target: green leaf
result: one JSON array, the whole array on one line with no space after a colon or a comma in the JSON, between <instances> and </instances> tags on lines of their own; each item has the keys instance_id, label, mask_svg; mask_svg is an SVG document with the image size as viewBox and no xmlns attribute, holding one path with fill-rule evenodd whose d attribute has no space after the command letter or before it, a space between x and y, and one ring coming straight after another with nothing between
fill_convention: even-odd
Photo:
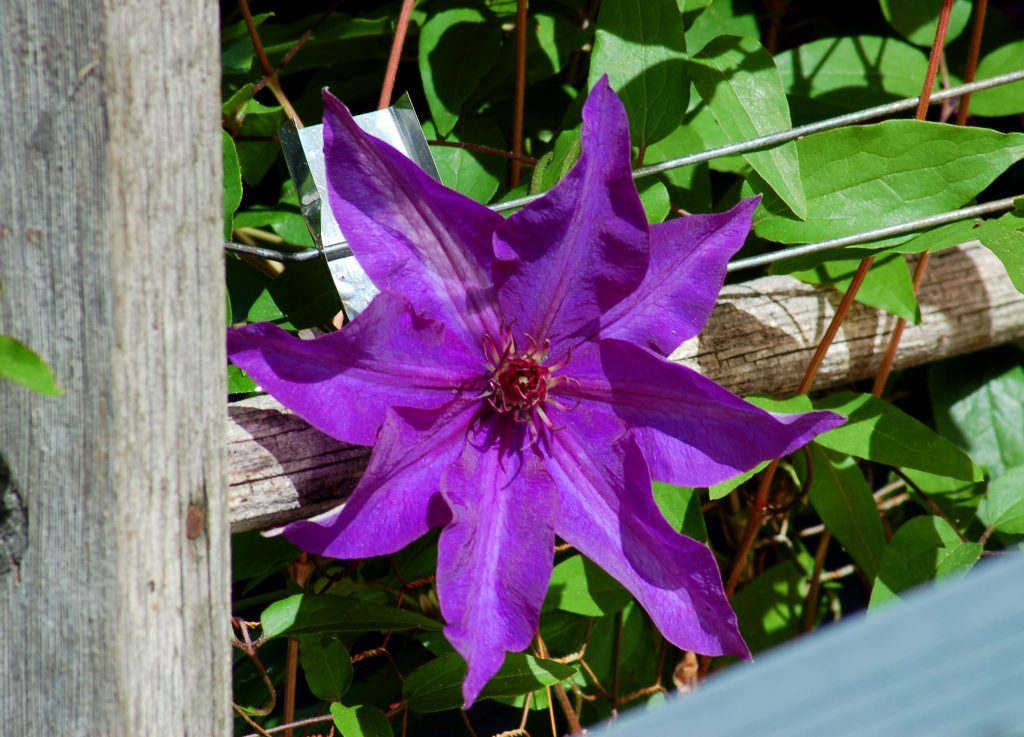
<instances>
[{"instance_id":1,"label":"green leaf","mask_svg":"<svg viewBox=\"0 0 1024 737\"><path fill-rule=\"evenodd\" d=\"M1016 535L1024 534L1024 464L1012 468L991 482L987 492L978 507L978 518L986 527L1003 533Z\"/></svg>"},{"instance_id":2,"label":"green leaf","mask_svg":"<svg viewBox=\"0 0 1024 737\"><path fill-rule=\"evenodd\" d=\"M567 175L578 159L581 152L581 126L560 133L556 138L552 149L542 157L534 169L529 189L529 194L537 194L545 192L551 189Z\"/></svg>"},{"instance_id":3,"label":"green leaf","mask_svg":"<svg viewBox=\"0 0 1024 737\"><path fill-rule=\"evenodd\" d=\"M254 49L245 21L240 21L221 29L221 38L222 70L225 73L246 73L250 71L254 56ZM253 16L254 25L258 28L269 18L273 17L274 13L262 13Z\"/></svg>"},{"instance_id":4,"label":"green leaf","mask_svg":"<svg viewBox=\"0 0 1024 737\"><path fill-rule=\"evenodd\" d=\"M466 664L459 655L453 653L439 657L420 667L407 677L403 686L403 696L411 710L426 713L459 708L464 704L461 689L466 672ZM576 671L575 667L548 660L543 660L520 653L508 653L502 667L481 691L479 699L523 694L557 683L573 676Z\"/></svg>"},{"instance_id":5,"label":"green leaf","mask_svg":"<svg viewBox=\"0 0 1024 737\"><path fill-rule=\"evenodd\" d=\"M360 705L351 707L338 703L332 703L330 709L334 722L342 737L393 737L393 731L384 713L376 707L371 705Z\"/></svg>"},{"instance_id":6,"label":"green leaf","mask_svg":"<svg viewBox=\"0 0 1024 737\"><path fill-rule=\"evenodd\" d=\"M246 227L255 228L269 227L286 242L293 245L313 248L314 244L304 217L298 210L290 207L269 207L255 206L234 215L234 229Z\"/></svg>"},{"instance_id":7,"label":"green leaf","mask_svg":"<svg viewBox=\"0 0 1024 737\"><path fill-rule=\"evenodd\" d=\"M654 498L660 510L670 525L679 532L701 542L707 542L707 531L701 506L701 496L696 489L675 486L670 484L659 482L653 482L652 489Z\"/></svg>"},{"instance_id":8,"label":"green leaf","mask_svg":"<svg viewBox=\"0 0 1024 737\"><path fill-rule=\"evenodd\" d=\"M886 19L893 28L915 45L929 47L933 44L943 0L879 0L882 11ZM954 0L944 43L949 44L963 32L970 18L971 12L971 0Z\"/></svg>"},{"instance_id":9,"label":"green leaf","mask_svg":"<svg viewBox=\"0 0 1024 737\"><path fill-rule=\"evenodd\" d=\"M232 581L234 583L254 578L260 579L278 570L299 555L301 551L281 536L265 537L254 530L230 535L231 549Z\"/></svg>"},{"instance_id":10,"label":"green leaf","mask_svg":"<svg viewBox=\"0 0 1024 737\"><path fill-rule=\"evenodd\" d=\"M915 324L920 323L920 312L908 266L902 255L895 253L876 257L856 296L856 301L888 312ZM769 269L771 273L787 273L806 283L833 285L842 292L848 291L862 258L836 258L831 254L823 254L818 258L823 260L816 267L806 270L789 271L797 264L781 262Z\"/></svg>"},{"instance_id":11,"label":"green leaf","mask_svg":"<svg viewBox=\"0 0 1024 737\"><path fill-rule=\"evenodd\" d=\"M614 579L593 563L580 555L574 555L554 566L547 596L544 605L545 610L556 609L586 616L602 616L621 610L631 599L630 594Z\"/></svg>"},{"instance_id":12,"label":"green leaf","mask_svg":"<svg viewBox=\"0 0 1024 737\"><path fill-rule=\"evenodd\" d=\"M895 39L870 36L818 39L778 54L775 60L788 96L793 117L801 122L810 122L877 105L894 100L919 95L927 67L927 57L921 50Z\"/></svg>"},{"instance_id":13,"label":"green leaf","mask_svg":"<svg viewBox=\"0 0 1024 737\"><path fill-rule=\"evenodd\" d=\"M488 74L498 57L502 39L501 26L496 17L481 3L473 3L466 6L445 9L432 16L423 26L420 32L419 53L419 66L426 98L438 133L442 136L449 136L462 112L463 106L479 82Z\"/></svg>"},{"instance_id":14,"label":"green leaf","mask_svg":"<svg viewBox=\"0 0 1024 737\"><path fill-rule=\"evenodd\" d=\"M946 578L953 574L966 572L975 564L981 555L982 547L975 543L962 542L951 526L941 518L932 516L914 517L898 529L885 549L878 575L873 587L869 604L870 610L886 602L898 599L898 594L930 580Z\"/></svg>"},{"instance_id":15,"label":"green leaf","mask_svg":"<svg viewBox=\"0 0 1024 737\"><path fill-rule=\"evenodd\" d=\"M43 359L23 344L11 337L0 336L0 379L6 379L21 384L38 393L53 396L61 396L63 391L58 385L52 372Z\"/></svg>"},{"instance_id":16,"label":"green leaf","mask_svg":"<svg viewBox=\"0 0 1024 737\"><path fill-rule=\"evenodd\" d=\"M594 47L591 55L588 88L592 88L605 73L625 106L629 119L632 143L642 150L668 135L677 128L687 109L689 98L689 83L686 70L686 50L682 19L676 0L604 0L601 4Z\"/></svg>"},{"instance_id":17,"label":"green leaf","mask_svg":"<svg viewBox=\"0 0 1024 737\"><path fill-rule=\"evenodd\" d=\"M223 193L224 223L224 238L230 240L233 228L233 215L240 203L242 196L242 185L240 167L236 147L234 141L226 132L222 130Z\"/></svg>"},{"instance_id":18,"label":"green leaf","mask_svg":"<svg viewBox=\"0 0 1024 737\"><path fill-rule=\"evenodd\" d=\"M226 279L233 323L277 321L283 318L284 314L269 292L269 288L273 280L266 274L247 262L233 256L228 256L225 261Z\"/></svg>"},{"instance_id":19,"label":"green leaf","mask_svg":"<svg viewBox=\"0 0 1024 737\"><path fill-rule=\"evenodd\" d=\"M782 80L771 56L755 39L724 36L711 41L702 52L691 60L690 73L694 84L730 142L743 141L791 128L791 121ZM799 158L796 143L788 142L768 150L744 154L745 159L797 217L803 220L807 215L807 204L801 183Z\"/></svg>"},{"instance_id":20,"label":"green leaf","mask_svg":"<svg viewBox=\"0 0 1024 737\"><path fill-rule=\"evenodd\" d=\"M241 368L233 364L227 365L227 392L229 395L253 392L257 390L257 385Z\"/></svg>"},{"instance_id":21,"label":"green leaf","mask_svg":"<svg viewBox=\"0 0 1024 737\"><path fill-rule=\"evenodd\" d=\"M663 222L668 216L670 208L669 194L664 184L656 179L652 179L640 183L638 189L639 196L648 222L653 224Z\"/></svg>"},{"instance_id":22,"label":"green leaf","mask_svg":"<svg viewBox=\"0 0 1024 737\"><path fill-rule=\"evenodd\" d=\"M347 647L335 636L313 636L300 639L300 662L311 692L319 699L326 701L338 701L351 685L353 676L353 666Z\"/></svg>"},{"instance_id":23,"label":"green leaf","mask_svg":"<svg viewBox=\"0 0 1024 737\"><path fill-rule=\"evenodd\" d=\"M972 115L997 117L1018 114L1024 112L1024 81L1019 81L971 94L970 111ZM977 68L976 79L984 79L1019 70L1024 56L1024 39L1001 47L989 53L981 60Z\"/></svg>"},{"instance_id":24,"label":"green leaf","mask_svg":"<svg viewBox=\"0 0 1024 737\"><path fill-rule=\"evenodd\" d=\"M987 221L977 230L976 234L981 243L994 253L1003 264L1011 281L1018 291L1024 293L1024 233L1000 219Z\"/></svg>"},{"instance_id":25,"label":"green leaf","mask_svg":"<svg viewBox=\"0 0 1024 737\"><path fill-rule=\"evenodd\" d=\"M757 474L769 465L770 461L763 461L755 467L732 478L709 487L709 498L715 500L723 498L734 490Z\"/></svg>"},{"instance_id":26,"label":"green leaf","mask_svg":"<svg viewBox=\"0 0 1024 737\"><path fill-rule=\"evenodd\" d=\"M1024 465L1024 376L1024 355L1019 348L1009 346L961 358L933 363L928 368L928 385L936 427L940 433L966 452L994 478L1002 475L1015 466Z\"/></svg>"},{"instance_id":27,"label":"green leaf","mask_svg":"<svg viewBox=\"0 0 1024 737\"><path fill-rule=\"evenodd\" d=\"M981 481L984 472L963 451L919 421L888 402L868 394L842 392L828 396L814 403L817 409L833 411L850 419L847 423L817 437L815 442L836 452L894 466L903 466L967 481Z\"/></svg>"},{"instance_id":28,"label":"green leaf","mask_svg":"<svg viewBox=\"0 0 1024 737\"><path fill-rule=\"evenodd\" d=\"M770 567L739 590L735 595L732 602L744 640L753 653L761 652L792 638L799 632L805 600L809 587L807 570L797 560L789 560ZM814 561L808 561L809 567Z\"/></svg>"},{"instance_id":29,"label":"green leaf","mask_svg":"<svg viewBox=\"0 0 1024 737\"><path fill-rule=\"evenodd\" d=\"M744 0L716 0L707 5L696 17L685 33L686 45L690 53L694 54L704 48L711 40L722 36L757 37L759 33L756 16L748 3ZM686 12L688 16L695 3L686 2Z\"/></svg>"},{"instance_id":30,"label":"green leaf","mask_svg":"<svg viewBox=\"0 0 1024 737\"><path fill-rule=\"evenodd\" d=\"M431 152L442 181L445 185L482 203L488 202L498 190L505 168L504 160L498 156L455 147L435 145L431 147ZM504 150L506 143L497 124L490 118L462 118L445 140L453 142L466 142ZM429 124L424 127L427 137L433 137L433 126Z\"/></svg>"},{"instance_id":31,"label":"green leaf","mask_svg":"<svg viewBox=\"0 0 1024 737\"><path fill-rule=\"evenodd\" d=\"M797 142L803 184L808 204L808 220L800 221L788 214L786 206L768 193L755 216L755 231L763 238L784 243L802 243L844 236L958 208L982 191L995 178L1024 155L1024 133L1003 134L991 130L909 120L894 120L867 126L851 126L815 134ZM749 183L743 188L746 195L754 192Z\"/></svg>"},{"instance_id":32,"label":"green leaf","mask_svg":"<svg viewBox=\"0 0 1024 737\"><path fill-rule=\"evenodd\" d=\"M345 598L331 595L297 594L272 604L263 611L260 619L264 636L269 638L287 635L295 637L305 635L335 633L360 633L368 631L394 631L418 628L431 630L441 628L440 623L412 612L374 603L358 598Z\"/></svg>"},{"instance_id":33,"label":"green leaf","mask_svg":"<svg viewBox=\"0 0 1024 737\"><path fill-rule=\"evenodd\" d=\"M683 167L677 167L655 176L666 185L671 203L692 212L708 212L711 208L709 169L707 162ZM707 150L705 144L693 126L684 123L678 127L667 137L649 147L645 153L644 165L660 163L686 155Z\"/></svg>"},{"instance_id":34,"label":"green leaf","mask_svg":"<svg viewBox=\"0 0 1024 737\"><path fill-rule=\"evenodd\" d=\"M242 113L244 117L237 136L240 139L267 139L265 140L240 140L236 142L238 156L242 177L246 184L253 186L258 184L273 164L280 151L280 146L274 139L280 126L286 117L282 108L278 106L265 106L253 99L247 102Z\"/></svg>"},{"instance_id":35,"label":"green leaf","mask_svg":"<svg viewBox=\"0 0 1024 737\"><path fill-rule=\"evenodd\" d=\"M885 535L871 490L854 460L812 443L811 450L813 465L813 474L808 497L825 525L869 578L874 578L878 570L885 544Z\"/></svg>"}]
</instances>

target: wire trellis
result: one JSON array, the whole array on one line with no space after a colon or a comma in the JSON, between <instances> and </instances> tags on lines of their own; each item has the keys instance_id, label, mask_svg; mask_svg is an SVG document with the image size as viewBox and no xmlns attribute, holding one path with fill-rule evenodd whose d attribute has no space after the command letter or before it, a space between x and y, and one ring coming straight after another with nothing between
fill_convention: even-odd
<instances>
[{"instance_id":1,"label":"wire trellis","mask_svg":"<svg viewBox=\"0 0 1024 737\"><path fill-rule=\"evenodd\" d=\"M761 255L736 260L727 265L730 273L768 265L780 261L905 234L970 218L994 214L1013 209L1015 202L1024 198L1023 194L842 237L778 250ZM760 150L816 133L879 118L914 109L919 104L919 97L912 97L732 144L638 168L633 174L634 180L725 156ZM309 261L324 258L333 259L351 256L353 251L344 243L292 252L228 241L224 245L227 250L281 263ZM1024 69L953 87L934 93L929 100L932 105L952 98L1024 80ZM544 192L490 205L492 210L499 212L520 208L542 197Z\"/></svg>"}]
</instances>

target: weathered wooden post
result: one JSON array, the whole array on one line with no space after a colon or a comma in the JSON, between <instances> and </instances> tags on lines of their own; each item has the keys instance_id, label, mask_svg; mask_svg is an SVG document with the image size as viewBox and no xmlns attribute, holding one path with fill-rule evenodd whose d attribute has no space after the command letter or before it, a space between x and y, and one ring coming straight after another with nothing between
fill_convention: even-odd
<instances>
[{"instance_id":1,"label":"weathered wooden post","mask_svg":"<svg viewBox=\"0 0 1024 737\"><path fill-rule=\"evenodd\" d=\"M225 415L218 32L217 4L207 0L168 3L11 0L0 4L0 109L0 332L19 338L47 358L66 394L59 398L41 398L16 385L0 381L0 452L9 466L11 482L0 493L0 733L12 735L226 735L230 726L228 538L224 484Z\"/></svg>"}]
</instances>

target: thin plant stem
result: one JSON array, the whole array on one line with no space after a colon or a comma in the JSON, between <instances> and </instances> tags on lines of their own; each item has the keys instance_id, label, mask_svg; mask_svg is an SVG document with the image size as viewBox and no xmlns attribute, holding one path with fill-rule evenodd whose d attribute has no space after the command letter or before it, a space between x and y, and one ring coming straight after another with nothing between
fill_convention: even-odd
<instances>
[{"instance_id":1,"label":"thin plant stem","mask_svg":"<svg viewBox=\"0 0 1024 737\"><path fill-rule=\"evenodd\" d=\"M881 396L890 375L907 322L905 318L899 317L894 327L873 384L872 394L877 397ZM976 70L987 5L987 0L978 0L975 11L965 83L973 81ZM942 49L952 4L952 0L944 0L932 52L934 57L936 48ZM925 251L920 256L913 275L913 292L916 297L930 261L931 252ZM966 94L961 100L956 120L956 125L965 125L969 111L970 95ZM922 95L921 103L927 104L924 94L930 94L930 86ZM920 103L918 109L918 119L924 119Z\"/></svg>"},{"instance_id":2,"label":"thin plant stem","mask_svg":"<svg viewBox=\"0 0 1024 737\"><path fill-rule=\"evenodd\" d=\"M570 702L564 688L561 683L555 683L551 688L554 690L556 697L568 723L571 734L580 734L584 731L577 715ZM540 657L548 660L550 656L538 627L535 638L537 645L537 651ZM554 734L554 718L552 714L552 725ZM549 705L550 703L550 691L549 693Z\"/></svg>"},{"instance_id":3,"label":"thin plant stem","mask_svg":"<svg viewBox=\"0 0 1024 737\"><path fill-rule=\"evenodd\" d=\"M252 733L243 737L258 737L258 735L272 734L291 729L327 722L333 721L332 715L322 715L294 721L290 723L284 724L271 728L262 729L260 733Z\"/></svg>"},{"instance_id":4,"label":"thin plant stem","mask_svg":"<svg viewBox=\"0 0 1024 737\"><path fill-rule=\"evenodd\" d=\"M378 109L385 109L391 104L396 76L402 53L415 0L403 0L385 72L385 76L378 104Z\"/></svg>"},{"instance_id":5,"label":"thin plant stem","mask_svg":"<svg viewBox=\"0 0 1024 737\"><path fill-rule=\"evenodd\" d=\"M459 712L464 725L471 737L478 737L477 733L473 727L465 710L463 709L459 709Z\"/></svg>"},{"instance_id":6,"label":"thin plant stem","mask_svg":"<svg viewBox=\"0 0 1024 737\"><path fill-rule=\"evenodd\" d=\"M522 163L518 157L523 154L523 124L525 100L526 56L527 34L527 0L517 0L517 10L515 32L515 42L516 60L514 84L513 141L513 154L516 156L512 159L510 173L510 187L515 188L520 184Z\"/></svg>"},{"instance_id":7,"label":"thin plant stem","mask_svg":"<svg viewBox=\"0 0 1024 737\"><path fill-rule=\"evenodd\" d=\"M432 146L450 147L466 149L471 151L498 156L532 166L537 165L537 159L524 155L478 144L469 143L457 141L451 141L435 139L430 139L426 142Z\"/></svg>"},{"instance_id":8,"label":"thin plant stem","mask_svg":"<svg viewBox=\"0 0 1024 737\"><path fill-rule=\"evenodd\" d=\"M825 559L831 538L831 533L826 529L821 535L815 557L810 586L805 602L801 632L805 633L811 630L817 616L817 610L820 591L822 573Z\"/></svg>"},{"instance_id":9,"label":"thin plant stem","mask_svg":"<svg viewBox=\"0 0 1024 737\"><path fill-rule=\"evenodd\" d=\"M280 86L276 73L269 60L264 49L247 0L238 0L253 46L262 70L266 78L265 86L270 90L287 115L299 128L303 127L298 115Z\"/></svg>"}]
</instances>

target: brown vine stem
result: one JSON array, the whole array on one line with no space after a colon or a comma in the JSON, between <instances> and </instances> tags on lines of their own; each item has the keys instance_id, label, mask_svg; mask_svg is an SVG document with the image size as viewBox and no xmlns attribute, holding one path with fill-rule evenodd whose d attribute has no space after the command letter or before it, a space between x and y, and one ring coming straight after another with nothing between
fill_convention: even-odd
<instances>
[{"instance_id":1,"label":"brown vine stem","mask_svg":"<svg viewBox=\"0 0 1024 737\"><path fill-rule=\"evenodd\" d=\"M270 90L284 110L286 115L293 121L297 127L302 127L302 123L290 102L280 86L276 73L269 60L264 49L247 0L238 0L246 25L262 70L267 79L265 86Z\"/></svg>"},{"instance_id":2,"label":"brown vine stem","mask_svg":"<svg viewBox=\"0 0 1024 737\"><path fill-rule=\"evenodd\" d=\"M387 65L377 109L387 108L391 103L398 68L407 33L412 11L416 0L403 0Z\"/></svg>"},{"instance_id":3,"label":"brown vine stem","mask_svg":"<svg viewBox=\"0 0 1024 737\"><path fill-rule=\"evenodd\" d=\"M341 4L340 0L329 7L302 35L282 58L277 67L275 67L270 75L266 74L254 85L253 94L255 94L262 90L268 83L272 75L275 79L280 73L292 60L298 52L312 37L319 28L337 8Z\"/></svg>"},{"instance_id":4,"label":"brown vine stem","mask_svg":"<svg viewBox=\"0 0 1024 737\"><path fill-rule=\"evenodd\" d=\"M809 591L805 600L804 613L801 629L801 633L805 633L811 630L816 619L822 572L826 555L831 538L831 533L827 530L823 530L815 556L814 565Z\"/></svg>"},{"instance_id":5,"label":"brown vine stem","mask_svg":"<svg viewBox=\"0 0 1024 737\"><path fill-rule=\"evenodd\" d=\"M517 0L517 11L515 31L515 38L516 60L514 86L513 139L513 155L510 173L510 187L514 188L519 185L521 177L522 162L519 157L523 154L523 124L525 101L526 56L527 34L527 0Z\"/></svg>"},{"instance_id":6,"label":"brown vine stem","mask_svg":"<svg viewBox=\"0 0 1024 737\"><path fill-rule=\"evenodd\" d=\"M430 139L426 142L432 146L460 148L472 151L501 157L533 166L537 165L537 159L527 156L506 151L483 145L463 142L459 141L449 141L437 139Z\"/></svg>"},{"instance_id":7,"label":"brown vine stem","mask_svg":"<svg viewBox=\"0 0 1024 737\"><path fill-rule=\"evenodd\" d=\"M578 717L569 700L564 688L561 683L556 683L552 687L562 710L569 725L571 734L583 734L583 729ZM535 638L537 646L537 652L540 658L549 659L550 656L538 627Z\"/></svg>"},{"instance_id":8,"label":"brown vine stem","mask_svg":"<svg viewBox=\"0 0 1024 737\"><path fill-rule=\"evenodd\" d=\"M901 317L897 321L875 378L872 390L873 396L880 397L883 392L892 368L906 325L906 319ZM982 35L987 7L987 0L978 0L976 5L965 78L965 84L974 81L980 49ZM912 285L916 297L930 261L930 252L926 251L920 255L913 274ZM936 35L935 45L940 49L945 35L944 20L948 26L949 7L953 0L945 0ZM956 125L965 125L968 116L970 100L970 93L961 99L956 118ZM922 119L920 112L920 105L917 119Z\"/></svg>"}]
</instances>

